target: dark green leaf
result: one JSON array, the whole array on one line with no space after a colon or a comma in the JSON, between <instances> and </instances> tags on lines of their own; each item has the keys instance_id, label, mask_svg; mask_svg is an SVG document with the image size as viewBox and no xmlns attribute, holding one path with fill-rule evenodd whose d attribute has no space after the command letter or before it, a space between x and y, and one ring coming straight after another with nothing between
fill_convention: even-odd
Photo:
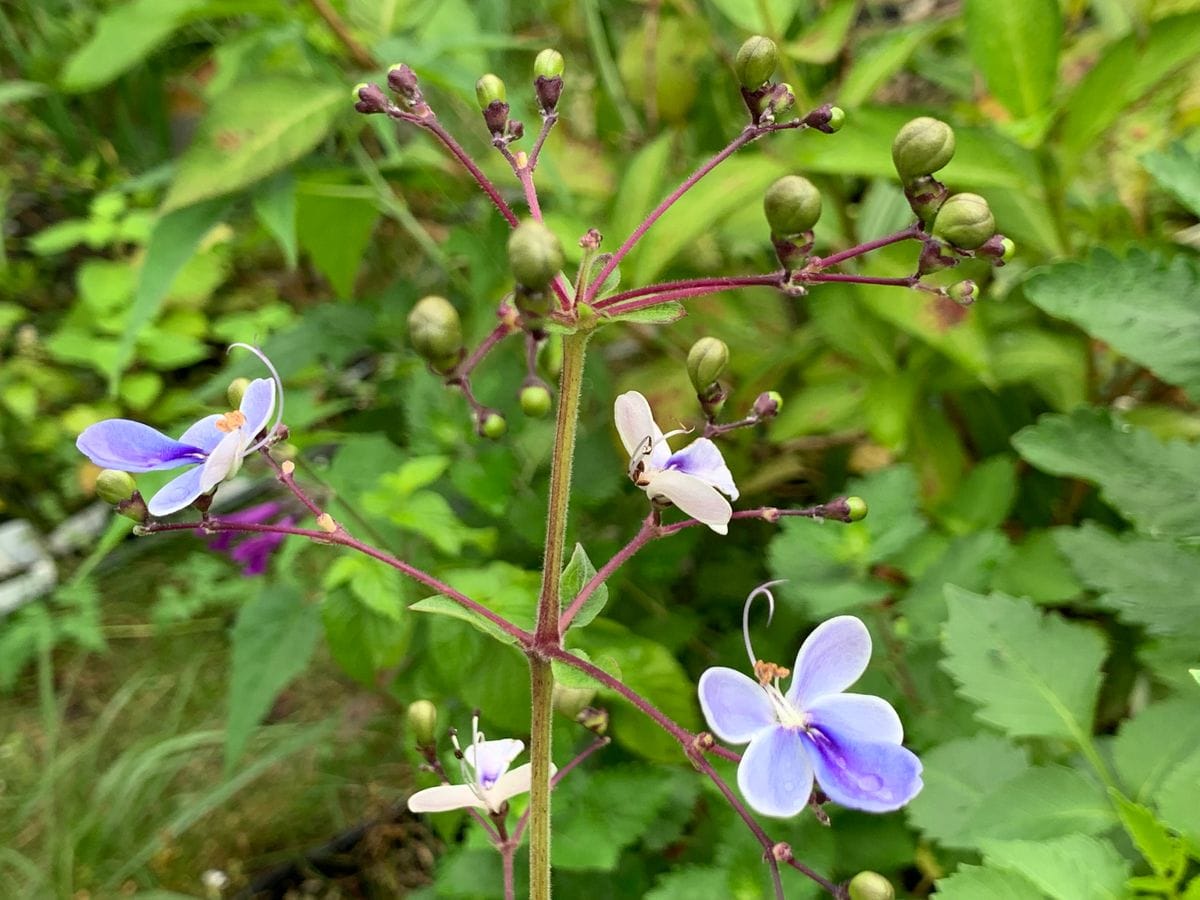
<instances>
[{"instance_id":1,"label":"dark green leaf","mask_svg":"<svg viewBox=\"0 0 1200 900\"><path fill-rule=\"evenodd\" d=\"M582 545L577 543L571 558L560 577L560 590L561 604L564 609L570 605L586 583L597 573ZM586 600L570 624L572 628L586 626L602 611L608 600L608 586L602 582Z\"/></svg>"}]
</instances>

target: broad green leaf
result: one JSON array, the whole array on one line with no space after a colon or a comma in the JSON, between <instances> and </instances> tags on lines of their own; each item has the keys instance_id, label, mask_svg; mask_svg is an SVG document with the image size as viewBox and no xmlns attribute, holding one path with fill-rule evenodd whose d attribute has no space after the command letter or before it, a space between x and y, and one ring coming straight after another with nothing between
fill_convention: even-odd
<instances>
[{"instance_id":1,"label":"broad green leaf","mask_svg":"<svg viewBox=\"0 0 1200 900\"><path fill-rule=\"evenodd\" d=\"M319 271L327 278L339 297L353 298L356 277L381 214L374 200L359 187L307 182L298 187L296 197L296 233L299 244Z\"/></svg>"},{"instance_id":2,"label":"broad green leaf","mask_svg":"<svg viewBox=\"0 0 1200 900\"><path fill-rule=\"evenodd\" d=\"M852 110L870 101L876 92L904 66L916 51L950 24L946 22L921 22L902 28L889 27L882 33L855 47L852 54L852 63L836 95L840 104Z\"/></svg>"},{"instance_id":3,"label":"broad green leaf","mask_svg":"<svg viewBox=\"0 0 1200 900\"><path fill-rule=\"evenodd\" d=\"M981 799L963 828L977 842L987 838L1027 840L1046 840L1076 833L1096 835L1106 832L1118 823L1104 788L1077 770L1060 766L1038 766L1018 775Z\"/></svg>"},{"instance_id":4,"label":"broad green leaf","mask_svg":"<svg viewBox=\"0 0 1200 900\"><path fill-rule=\"evenodd\" d=\"M1194 399L1200 399L1200 310L1191 299L1200 291L1200 266L1186 256L1178 256L1169 263L1153 255L1135 251L1121 260L1099 249L1085 262L1062 262L1036 271L1025 284L1025 294L1037 305L1051 315L1070 321L1128 358L1150 369L1163 380L1184 387Z\"/></svg>"},{"instance_id":5,"label":"broad green leaf","mask_svg":"<svg viewBox=\"0 0 1200 900\"><path fill-rule=\"evenodd\" d=\"M1010 0L1001 4L982 0L967 0L964 7L967 42L972 59L984 76L990 91L1015 117L1029 117L1044 109L1052 96L1056 80L1059 48L1063 28L1062 17L1057 0Z\"/></svg>"},{"instance_id":6,"label":"broad green leaf","mask_svg":"<svg viewBox=\"0 0 1200 900\"><path fill-rule=\"evenodd\" d=\"M998 455L979 463L964 479L950 500L939 509L937 514L943 526L951 533L960 535L998 527L1006 520L1016 498L1017 487L1015 459L1008 455Z\"/></svg>"},{"instance_id":7,"label":"broad green leaf","mask_svg":"<svg viewBox=\"0 0 1200 900\"><path fill-rule=\"evenodd\" d=\"M1140 161L1160 185L1172 194L1196 216L1200 216L1200 154L1189 150L1181 140L1172 145L1167 151L1150 153L1142 157Z\"/></svg>"},{"instance_id":8,"label":"broad green leaf","mask_svg":"<svg viewBox=\"0 0 1200 900\"><path fill-rule=\"evenodd\" d=\"M1091 588L1100 592L1099 602L1113 610L1125 621L1146 626L1149 632L1158 634L1189 633L1200 637L1200 623L1196 614L1195 590L1200 581L1200 549L1130 533L1116 536L1092 523L1087 523L1077 530L1061 529L1054 534L1057 545L1070 561L1078 577Z\"/></svg>"},{"instance_id":9,"label":"broad green leaf","mask_svg":"<svg viewBox=\"0 0 1200 900\"><path fill-rule=\"evenodd\" d=\"M985 591L991 587L993 578L999 567L1008 567L1013 552L1003 533L988 530L961 536L947 543L945 550L939 557L922 570L909 589L903 601L903 613L909 628L908 638L913 641L937 641L946 618L945 586L950 584L973 591Z\"/></svg>"},{"instance_id":10,"label":"broad green leaf","mask_svg":"<svg viewBox=\"0 0 1200 900\"><path fill-rule=\"evenodd\" d=\"M644 895L644 900L694 900L698 897L714 895L731 896L729 889L729 874L723 867L709 866L676 866L656 880L653 889Z\"/></svg>"},{"instance_id":11,"label":"broad green leaf","mask_svg":"<svg viewBox=\"0 0 1200 900\"><path fill-rule=\"evenodd\" d=\"M1082 335L1049 332L1042 328L1004 328L989 334L991 370L999 384L1025 383L1031 385L1056 411L1067 412L1088 401L1090 352L1087 340Z\"/></svg>"},{"instance_id":12,"label":"broad green leaf","mask_svg":"<svg viewBox=\"0 0 1200 900\"><path fill-rule=\"evenodd\" d=\"M398 572L380 561L358 554L347 553L338 557L325 574L323 585L326 591L345 586L366 607L378 615L399 622L403 617L405 587Z\"/></svg>"},{"instance_id":13,"label":"broad green leaf","mask_svg":"<svg viewBox=\"0 0 1200 900\"><path fill-rule=\"evenodd\" d=\"M742 31L748 34L781 34L785 33L799 6L798 0L764 0L760 2L748 3L743 0L714 0L714 6Z\"/></svg>"},{"instance_id":14,"label":"broad green leaf","mask_svg":"<svg viewBox=\"0 0 1200 900\"><path fill-rule=\"evenodd\" d=\"M447 616L467 622L482 632L502 642L515 645L516 639L486 617L461 605L445 595L434 595L410 605L409 609L413 611L431 613ZM499 610L493 610L503 615Z\"/></svg>"},{"instance_id":15,"label":"broad green leaf","mask_svg":"<svg viewBox=\"0 0 1200 900\"><path fill-rule=\"evenodd\" d=\"M1129 874L1129 864L1108 841L1078 834L1047 840L987 840L982 843L985 864L1017 873L1035 884L1039 890L1055 900L1118 900L1126 897L1125 881Z\"/></svg>"},{"instance_id":16,"label":"broad green leaf","mask_svg":"<svg viewBox=\"0 0 1200 900\"><path fill-rule=\"evenodd\" d=\"M116 6L101 16L91 37L66 60L60 79L61 87L67 91L86 91L102 86L134 66L164 43L194 9L203 5L204 0L131 0Z\"/></svg>"},{"instance_id":17,"label":"broad green leaf","mask_svg":"<svg viewBox=\"0 0 1200 900\"><path fill-rule=\"evenodd\" d=\"M285 583L275 583L266 586L241 609L231 633L232 653L229 688L229 707L226 732L225 753L226 766L231 767L240 757L253 730L268 711L277 696L293 679L307 668L321 632L320 608L317 604L309 603L298 589Z\"/></svg>"},{"instance_id":18,"label":"broad green leaf","mask_svg":"<svg viewBox=\"0 0 1200 900\"><path fill-rule=\"evenodd\" d=\"M806 28L795 41L790 42L783 47L784 52L792 58L804 63L824 65L835 60L844 47L859 6L858 0L834 0L815 21Z\"/></svg>"},{"instance_id":19,"label":"broad green leaf","mask_svg":"<svg viewBox=\"0 0 1200 900\"><path fill-rule=\"evenodd\" d=\"M1096 700L1106 648L1102 634L1088 625L1070 623L1053 614L1045 615L1030 602L995 593L987 597L947 585L946 594L949 616L942 639L947 655L943 665L960 685L960 693L980 706L976 717L1000 728L1013 737L1034 736L1062 738L1082 747L1090 741Z\"/></svg>"},{"instance_id":20,"label":"broad green leaf","mask_svg":"<svg viewBox=\"0 0 1200 900\"><path fill-rule=\"evenodd\" d=\"M1149 431L1116 422L1105 410L1080 409L1069 415L1046 415L1013 436L1012 443L1024 458L1038 468L1058 476L1079 478L1097 483L1104 500L1149 535L1188 538L1200 537L1200 505L1181 500L1200 495L1200 448L1180 441L1161 443Z\"/></svg>"},{"instance_id":21,"label":"broad green leaf","mask_svg":"<svg viewBox=\"0 0 1200 900\"><path fill-rule=\"evenodd\" d=\"M668 301L657 305L629 312L609 315L604 310L600 311L604 322L622 322L653 325L664 324L670 324L686 316L687 312L683 304L676 301Z\"/></svg>"},{"instance_id":22,"label":"broad green leaf","mask_svg":"<svg viewBox=\"0 0 1200 900\"><path fill-rule=\"evenodd\" d=\"M1075 575L1071 565L1058 547L1055 538L1060 529L1045 529L1031 532L1015 547L1007 560L998 570L992 583L992 588L1013 596L1026 597L1040 604L1059 604L1077 597L1083 590L1083 584Z\"/></svg>"},{"instance_id":23,"label":"broad green leaf","mask_svg":"<svg viewBox=\"0 0 1200 900\"><path fill-rule=\"evenodd\" d=\"M561 604L564 609L568 607L578 595L583 587L597 572L581 543L576 543L572 556L560 577L560 592ZM572 628L586 626L602 611L608 600L608 584L601 583L586 600L570 624Z\"/></svg>"},{"instance_id":24,"label":"broad green leaf","mask_svg":"<svg viewBox=\"0 0 1200 900\"><path fill-rule=\"evenodd\" d=\"M856 292L861 302L877 316L921 340L978 377L984 383L990 385L995 382L990 363L986 335L980 317L968 315L956 320L946 315L945 299L902 288L884 288L871 290L855 285ZM951 316L960 316L961 308L951 309Z\"/></svg>"},{"instance_id":25,"label":"broad green leaf","mask_svg":"<svg viewBox=\"0 0 1200 900\"><path fill-rule=\"evenodd\" d=\"M1159 793L1165 781L1200 744L1200 706L1193 697L1178 697L1161 701L1145 708L1132 719L1123 723L1112 745L1112 755L1116 770L1131 800L1147 805Z\"/></svg>"},{"instance_id":26,"label":"broad green leaf","mask_svg":"<svg viewBox=\"0 0 1200 900\"><path fill-rule=\"evenodd\" d=\"M374 687L376 675L381 671L396 665L401 661L409 645L412 631L412 617L407 615L394 616L380 612L362 599L355 590L337 589L327 593L320 606L327 641L332 655L347 673L363 684Z\"/></svg>"},{"instance_id":27,"label":"broad green leaf","mask_svg":"<svg viewBox=\"0 0 1200 900\"><path fill-rule=\"evenodd\" d=\"M1111 789L1109 793L1125 831L1156 874L1165 875L1181 868L1183 857L1182 843L1179 838L1171 834L1147 807L1129 800L1117 790Z\"/></svg>"},{"instance_id":28,"label":"broad green leaf","mask_svg":"<svg viewBox=\"0 0 1200 900\"><path fill-rule=\"evenodd\" d=\"M1184 836L1194 848L1200 847L1200 750L1193 749L1192 753L1167 775L1154 798L1154 802L1164 823Z\"/></svg>"},{"instance_id":29,"label":"broad green leaf","mask_svg":"<svg viewBox=\"0 0 1200 900\"><path fill-rule=\"evenodd\" d=\"M349 107L343 85L277 75L261 76L229 88L214 100L192 143L179 162L175 177L163 204L164 213L239 190L277 172L309 152L326 135L341 112Z\"/></svg>"},{"instance_id":30,"label":"broad green leaf","mask_svg":"<svg viewBox=\"0 0 1200 900\"><path fill-rule=\"evenodd\" d=\"M256 216L260 223L275 240L283 253L288 269L295 269L298 258L296 214L296 187L294 178L290 172L283 172L260 184L253 193L252 204Z\"/></svg>"},{"instance_id":31,"label":"broad green leaf","mask_svg":"<svg viewBox=\"0 0 1200 900\"><path fill-rule=\"evenodd\" d=\"M531 630L534 624L540 577L538 573L526 571L498 560L478 569L464 569L447 573L444 580L457 590L521 628ZM441 614L464 620L485 633L505 643L515 643L514 639L488 619L462 606L445 596L437 595L413 604L410 609Z\"/></svg>"},{"instance_id":32,"label":"broad green leaf","mask_svg":"<svg viewBox=\"0 0 1200 900\"><path fill-rule=\"evenodd\" d=\"M1038 891L1031 881L1012 871L963 864L953 874L936 882L936 896L941 900L1044 900L1045 895Z\"/></svg>"}]
</instances>

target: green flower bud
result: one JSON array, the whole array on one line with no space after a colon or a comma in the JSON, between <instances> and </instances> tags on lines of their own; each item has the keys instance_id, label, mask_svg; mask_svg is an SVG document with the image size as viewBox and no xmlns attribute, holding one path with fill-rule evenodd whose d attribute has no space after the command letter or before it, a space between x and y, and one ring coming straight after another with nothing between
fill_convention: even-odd
<instances>
[{"instance_id":1,"label":"green flower bud","mask_svg":"<svg viewBox=\"0 0 1200 900\"><path fill-rule=\"evenodd\" d=\"M778 61L778 52L775 43L766 36L752 36L743 43L736 56L734 66L736 75L743 88L754 91L768 81L774 72Z\"/></svg>"},{"instance_id":2,"label":"green flower bud","mask_svg":"<svg viewBox=\"0 0 1200 900\"><path fill-rule=\"evenodd\" d=\"M1016 251L1016 244L1010 239L1006 237L1002 239L1002 251L1001 258L1005 263L1010 262Z\"/></svg>"},{"instance_id":3,"label":"green flower bud","mask_svg":"<svg viewBox=\"0 0 1200 900\"><path fill-rule=\"evenodd\" d=\"M976 283L971 280L964 280L951 285L947 288L947 292L951 299L962 306L970 306L978 299L979 293L979 289Z\"/></svg>"},{"instance_id":4,"label":"green flower bud","mask_svg":"<svg viewBox=\"0 0 1200 900\"><path fill-rule=\"evenodd\" d=\"M773 234L784 236L798 234L811 230L821 215L821 196L815 185L802 176L790 175L777 180L765 193L763 204L767 220Z\"/></svg>"},{"instance_id":5,"label":"green flower bud","mask_svg":"<svg viewBox=\"0 0 1200 900\"><path fill-rule=\"evenodd\" d=\"M507 246L510 267L518 283L530 288L539 289L546 287L563 266L564 258L562 247L556 235L543 224L534 220L528 220L519 225L510 235Z\"/></svg>"},{"instance_id":6,"label":"green flower bud","mask_svg":"<svg viewBox=\"0 0 1200 900\"><path fill-rule=\"evenodd\" d=\"M531 384L522 388L519 395L520 404L524 414L532 418L543 418L552 410L552 397L549 390L541 384Z\"/></svg>"},{"instance_id":7,"label":"green flower bud","mask_svg":"<svg viewBox=\"0 0 1200 900\"><path fill-rule=\"evenodd\" d=\"M777 116L785 112L793 107L795 103L795 93L789 83L781 83L779 86L780 89L775 99L774 108L774 114Z\"/></svg>"},{"instance_id":8,"label":"green flower bud","mask_svg":"<svg viewBox=\"0 0 1200 900\"><path fill-rule=\"evenodd\" d=\"M103 469L97 477L95 487L96 493L104 502L115 505L132 498L136 491L136 484L134 479L128 472L110 469Z\"/></svg>"},{"instance_id":9,"label":"green flower bud","mask_svg":"<svg viewBox=\"0 0 1200 900\"><path fill-rule=\"evenodd\" d=\"M416 700L407 707L407 722L410 734L419 747L429 746L435 744L438 713L437 708L430 700Z\"/></svg>"},{"instance_id":10,"label":"green flower bud","mask_svg":"<svg viewBox=\"0 0 1200 900\"><path fill-rule=\"evenodd\" d=\"M864 871L857 874L849 883L848 890L850 900L894 900L895 896L894 889L891 884L883 875L870 871Z\"/></svg>"},{"instance_id":11,"label":"green flower bud","mask_svg":"<svg viewBox=\"0 0 1200 900\"><path fill-rule=\"evenodd\" d=\"M506 89L503 80L494 74L489 73L484 75L477 81L475 90L478 104L481 110L486 110L493 101L506 102Z\"/></svg>"},{"instance_id":12,"label":"green flower bud","mask_svg":"<svg viewBox=\"0 0 1200 900\"><path fill-rule=\"evenodd\" d=\"M500 414L494 411L488 411L482 416L478 426L481 435L492 440L499 440L507 431L507 423L505 418Z\"/></svg>"},{"instance_id":13,"label":"green flower bud","mask_svg":"<svg viewBox=\"0 0 1200 900\"><path fill-rule=\"evenodd\" d=\"M752 409L753 414L762 419L770 419L777 415L782 408L783 400L781 395L776 391L768 391L759 394L754 403Z\"/></svg>"},{"instance_id":14,"label":"green flower bud","mask_svg":"<svg viewBox=\"0 0 1200 900\"><path fill-rule=\"evenodd\" d=\"M239 377L230 382L227 388L226 396L231 408L236 409L240 407L244 394L250 383L250 379L243 377Z\"/></svg>"},{"instance_id":15,"label":"green flower bud","mask_svg":"<svg viewBox=\"0 0 1200 900\"><path fill-rule=\"evenodd\" d=\"M458 313L451 303L443 297L431 295L419 300L408 316L408 323L411 343L418 354L440 369L452 367L462 348L461 324Z\"/></svg>"},{"instance_id":16,"label":"green flower bud","mask_svg":"<svg viewBox=\"0 0 1200 900\"><path fill-rule=\"evenodd\" d=\"M561 76L565 68L565 61L563 55L555 49L548 48L540 51L535 59L533 69L535 78L539 77L552 78Z\"/></svg>"},{"instance_id":17,"label":"green flower bud","mask_svg":"<svg viewBox=\"0 0 1200 900\"><path fill-rule=\"evenodd\" d=\"M953 157L955 150L955 135L950 126L942 121L929 117L918 117L905 124L898 133L893 143L892 154L894 165L902 181L906 183L916 177L933 173L944 167Z\"/></svg>"},{"instance_id":18,"label":"green flower bud","mask_svg":"<svg viewBox=\"0 0 1200 900\"><path fill-rule=\"evenodd\" d=\"M977 194L969 193L959 193L948 198L938 211L933 227L933 233L960 249L973 250L983 245L996 231L995 220L986 200Z\"/></svg>"},{"instance_id":19,"label":"green flower bud","mask_svg":"<svg viewBox=\"0 0 1200 900\"><path fill-rule=\"evenodd\" d=\"M828 120L824 129L825 133L835 133L841 130L844 125L846 117L845 111L836 105L830 108Z\"/></svg>"},{"instance_id":20,"label":"green flower bud","mask_svg":"<svg viewBox=\"0 0 1200 900\"><path fill-rule=\"evenodd\" d=\"M848 521L853 522L857 522L863 520L866 516L868 512L868 506L866 502L862 497L856 496L851 496L844 499L848 510Z\"/></svg>"},{"instance_id":21,"label":"green flower bud","mask_svg":"<svg viewBox=\"0 0 1200 900\"><path fill-rule=\"evenodd\" d=\"M698 394L702 394L717 381L727 368L729 359L729 347L721 340L714 337L704 337L694 343L687 356L686 366L692 384Z\"/></svg>"},{"instance_id":22,"label":"green flower bud","mask_svg":"<svg viewBox=\"0 0 1200 900\"><path fill-rule=\"evenodd\" d=\"M591 688L572 688L556 683L553 687L552 700L555 710L574 720L595 698L596 690Z\"/></svg>"}]
</instances>

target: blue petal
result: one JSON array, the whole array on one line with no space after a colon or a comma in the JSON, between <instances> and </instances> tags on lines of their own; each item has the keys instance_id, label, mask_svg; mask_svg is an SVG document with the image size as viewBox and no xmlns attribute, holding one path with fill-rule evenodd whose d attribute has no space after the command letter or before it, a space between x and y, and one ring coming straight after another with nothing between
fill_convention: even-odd
<instances>
[{"instance_id":1,"label":"blue petal","mask_svg":"<svg viewBox=\"0 0 1200 900\"><path fill-rule=\"evenodd\" d=\"M700 702L705 718L713 732L723 740L736 744L747 743L760 729L776 723L776 717L766 693L759 684L738 671L723 667L714 667L706 670L699 679L698 688Z\"/></svg>"},{"instance_id":2,"label":"blue petal","mask_svg":"<svg viewBox=\"0 0 1200 900\"><path fill-rule=\"evenodd\" d=\"M171 514L191 504L204 492L201 481L204 467L198 466L172 479L149 500L147 507L150 514L159 517Z\"/></svg>"},{"instance_id":3,"label":"blue petal","mask_svg":"<svg viewBox=\"0 0 1200 900\"><path fill-rule=\"evenodd\" d=\"M830 799L845 807L871 812L887 812L905 806L923 787L921 778L922 764L911 751L895 743L840 741L818 732L805 736L818 784Z\"/></svg>"},{"instance_id":4,"label":"blue petal","mask_svg":"<svg viewBox=\"0 0 1200 900\"><path fill-rule=\"evenodd\" d=\"M187 429L179 438L181 443L192 445L209 454L227 434L217 427L217 423L224 420L224 415L214 414L200 419Z\"/></svg>"},{"instance_id":5,"label":"blue petal","mask_svg":"<svg viewBox=\"0 0 1200 900\"><path fill-rule=\"evenodd\" d=\"M830 736L840 743L859 741L899 744L903 738L903 728L899 717L890 703L879 697L868 695L842 693L829 695L812 702L806 709L811 727Z\"/></svg>"},{"instance_id":6,"label":"blue petal","mask_svg":"<svg viewBox=\"0 0 1200 900\"><path fill-rule=\"evenodd\" d=\"M738 499L739 494L731 474L718 447L708 438L699 438L688 446L670 456L664 467L683 472L699 479L721 491L733 500Z\"/></svg>"},{"instance_id":7,"label":"blue petal","mask_svg":"<svg viewBox=\"0 0 1200 900\"><path fill-rule=\"evenodd\" d=\"M243 427L251 439L255 436L268 424L275 405L275 381L268 379L255 379L247 387L243 395L240 410L246 418L246 423Z\"/></svg>"},{"instance_id":8,"label":"blue petal","mask_svg":"<svg viewBox=\"0 0 1200 900\"><path fill-rule=\"evenodd\" d=\"M820 697L841 692L858 680L868 665L871 653L871 639L865 625L854 616L840 616L822 623L806 639L799 651L793 669L793 676L786 698L799 710L807 710L809 705Z\"/></svg>"},{"instance_id":9,"label":"blue petal","mask_svg":"<svg viewBox=\"0 0 1200 900\"><path fill-rule=\"evenodd\" d=\"M749 744L738 767L737 781L744 798L751 808L764 815L784 818L796 815L806 807L812 791L813 771L800 729L792 727L777 726L761 730Z\"/></svg>"},{"instance_id":10,"label":"blue petal","mask_svg":"<svg viewBox=\"0 0 1200 900\"><path fill-rule=\"evenodd\" d=\"M134 473L173 468L204 461L204 451L199 447L174 440L147 425L126 419L109 419L90 425L77 439L77 448L98 466Z\"/></svg>"}]
</instances>

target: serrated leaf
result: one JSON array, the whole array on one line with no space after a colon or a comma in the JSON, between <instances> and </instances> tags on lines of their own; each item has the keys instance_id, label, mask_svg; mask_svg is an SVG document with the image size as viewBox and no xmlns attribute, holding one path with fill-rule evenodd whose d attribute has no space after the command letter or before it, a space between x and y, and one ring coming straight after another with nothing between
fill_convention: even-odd
<instances>
[{"instance_id":1,"label":"serrated leaf","mask_svg":"<svg viewBox=\"0 0 1200 900\"><path fill-rule=\"evenodd\" d=\"M1200 290L1200 268L1193 259L1180 255L1169 262L1144 252L1131 252L1123 260L1098 249L1087 260L1058 263L1035 271L1025 283L1025 292L1029 299L1049 314L1070 321L1170 383L1183 387L1195 399L1200 399L1200 308L1191 300Z\"/></svg>"},{"instance_id":2,"label":"serrated leaf","mask_svg":"<svg viewBox=\"0 0 1200 900\"><path fill-rule=\"evenodd\" d=\"M460 570L446 574L445 580L454 588L518 627L528 630L533 628L540 576L502 562L494 562L480 569ZM409 608L416 611L444 615L465 621L486 634L508 644L515 644L515 639L488 618L464 607L444 595L436 595L414 603Z\"/></svg>"},{"instance_id":3,"label":"serrated leaf","mask_svg":"<svg viewBox=\"0 0 1200 900\"><path fill-rule=\"evenodd\" d=\"M284 75L270 75L232 86L217 97L198 129L192 144L180 159L174 179L162 206L165 212L234 192L278 171L309 152L326 135L341 112L349 107L344 86L321 81L307 81Z\"/></svg>"},{"instance_id":4,"label":"serrated leaf","mask_svg":"<svg viewBox=\"0 0 1200 900\"><path fill-rule=\"evenodd\" d=\"M1162 443L1147 430L1116 423L1108 413L1097 409L1080 409L1069 415L1046 415L1014 436L1011 442L1025 459L1038 468L1059 476L1080 478L1097 483L1106 502L1151 536L1200 537L1200 503L1182 502L1182 498L1200 496L1200 447L1179 441Z\"/></svg>"},{"instance_id":5,"label":"serrated leaf","mask_svg":"<svg viewBox=\"0 0 1200 900\"><path fill-rule=\"evenodd\" d=\"M1200 155L1188 149L1184 142L1178 141L1165 152L1153 152L1141 157L1140 162L1162 187L1171 193L1196 216L1200 216Z\"/></svg>"},{"instance_id":6,"label":"serrated leaf","mask_svg":"<svg viewBox=\"0 0 1200 900\"><path fill-rule=\"evenodd\" d=\"M1033 603L995 592L988 597L947 585L946 594L949 616L942 641L947 655L942 665L959 682L959 693L979 705L976 717L1006 731L1011 736L1061 737L1081 747L1090 742L1095 705L1106 648L1103 636L1091 626L1069 623L1055 615L1043 615Z\"/></svg>"},{"instance_id":7,"label":"serrated leaf","mask_svg":"<svg viewBox=\"0 0 1200 900\"><path fill-rule=\"evenodd\" d=\"M1200 846L1200 749L1194 751L1167 775L1153 798L1161 818L1169 827L1183 835L1191 843L1191 852L1194 856Z\"/></svg>"},{"instance_id":8,"label":"serrated leaf","mask_svg":"<svg viewBox=\"0 0 1200 900\"><path fill-rule=\"evenodd\" d=\"M582 545L577 542L570 560L560 576L560 592L561 604L564 609L570 605L578 595L583 586L596 574L596 570ZM602 582L586 600L570 623L571 628L586 626L602 611L608 600L608 586Z\"/></svg>"},{"instance_id":9,"label":"serrated leaf","mask_svg":"<svg viewBox=\"0 0 1200 900\"><path fill-rule=\"evenodd\" d=\"M1043 900L1044 895L1039 892L1029 880L1011 871L979 866L961 865L952 876L938 880L936 884L936 896L941 900Z\"/></svg>"},{"instance_id":10,"label":"serrated leaf","mask_svg":"<svg viewBox=\"0 0 1200 900\"><path fill-rule=\"evenodd\" d=\"M1028 117L1043 110L1049 102L1056 82L1058 57L1063 25L1058 0L1010 0L1004 3L994 3L987 0L967 0L964 7L967 42L973 62L983 74L990 91L1015 117Z\"/></svg>"},{"instance_id":11,"label":"serrated leaf","mask_svg":"<svg viewBox=\"0 0 1200 900\"><path fill-rule=\"evenodd\" d=\"M358 554L344 554L335 560L325 575L322 585L328 590L345 586L367 608L380 616L399 622L403 616L404 585L397 571L377 560Z\"/></svg>"},{"instance_id":12,"label":"serrated leaf","mask_svg":"<svg viewBox=\"0 0 1200 900\"><path fill-rule=\"evenodd\" d=\"M1129 800L1116 789L1110 789L1109 794L1124 828L1142 855L1158 875L1165 876L1181 868L1184 859L1181 841L1170 833L1147 807Z\"/></svg>"},{"instance_id":13,"label":"serrated leaf","mask_svg":"<svg viewBox=\"0 0 1200 900\"><path fill-rule=\"evenodd\" d=\"M1075 575L1072 566L1058 548L1054 537L1063 529L1044 529L1028 533L1021 544L1016 545L1005 563L998 568L991 587L1013 596L1026 597L1040 604L1057 604L1077 597L1083 590L1083 584Z\"/></svg>"},{"instance_id":14,"label":"serrated leaf","mask_svg":"<svg viewBox=\"0 0 1200 900\"><path fill-rule=\"evenodd\" d=\"M716 867L687 866L675 868L656 880L653 889L644 895L644 900L694 900L699 897L708 896L729 896L729 874L724 868Z\"/></svg>"},{"instance_id":15,"label":"serrated leaf","mask_svg":"<svg viewBox=\"0 0 1200 900\"><path fill-rule=\"evenodd\" d=\"M1178 697L1164 700L1146 707L1132 719L1124 722L1112 744L1112 755L1116 770L1131 799L1144 804L1151 802L1170 773L1176 770L1200 743L1200 706L1192 697Z\"/></svg>"},{"instance_id":16,"label":"serrated leaf","mask_svg":"<svg viewBox=\"0 0 1200 900\"><path fill-rule=\"evenodd\" d=\"M307 668L321 632L320 610L316 604L308 603L298 589L283 582L267 586L241 609L231 633L232 653L229 688L229 709L226 729L225 764L230 768L242 754L250 734L270 708L276 697L293 679Z\"/></svg>"},{"instance_id":17,"label":"serrated leaf","mask_svg":"<svg viewBox=\"0 0 1200 900\"><path fill-rule=\"evenodd\" d=\"M626 322L634 324L646 324L651 325L670 324L686 316L687 312L683 305L676 301L667 301L657 305L622 313L609 314L607 310L600 310L601 321L605 323Z\"/></svg>"},{"instance_id":18,"label":"serrated leaf","mask_svg":"<svg viewBox=\"0 0 1200 900\"><path fill-rule=\"evenodd\" d=\"M985 838L1032 840L1052 839L1073 833L1100 834L1112 828L1117 820L1104 788L1075 769L1058 766L1041 766L1030 769L1011 779L979 801L963 828L977 842Z\"/></svg>"},{"instance_id":19,"label":"serrated leaf","mask_svg":"<svg viewBox=\"0 0 1200 900\"><path fill-rule=\"evenodd\" d=\"M1020 874L1053 900L1117 900L1127 896L1123 886L1129 874L1129 864L1109 842L1083 835L1073 834L1050 840L987 840L982 843L985 861L988 865Z\"/></svg>"}]
</instances>

